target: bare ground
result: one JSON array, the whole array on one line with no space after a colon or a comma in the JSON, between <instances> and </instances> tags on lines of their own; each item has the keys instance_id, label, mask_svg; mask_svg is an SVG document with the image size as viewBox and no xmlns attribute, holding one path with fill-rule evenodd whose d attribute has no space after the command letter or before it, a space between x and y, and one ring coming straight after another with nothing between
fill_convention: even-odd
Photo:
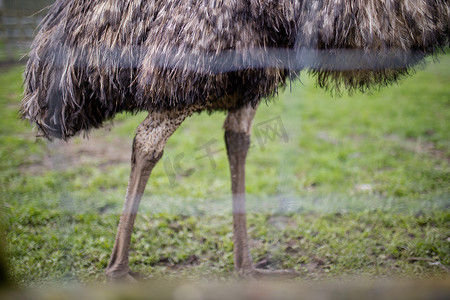
<instances>
[{"instance_id":1,"label":"bare ground","mask_svg":"<svg viewBox=\"0 0 450 300\"><path fill-rule=\"evenodd\" d=\"M132 139L114 136L108 133L111 129L111 124L102 129L93 132L87 137L80 136L67 141L56 140L52 141L42 140L37 142L45 142L46 152L43 156L33 156L29 157L29 161L20 166L20 172L35 175L43 174L48 171L60 171L82 166L94 166L103 170L112 165L129 164L130 160L131 152ZM29 139L35 139L30 134Z\"/></svg>"}]
</instances>

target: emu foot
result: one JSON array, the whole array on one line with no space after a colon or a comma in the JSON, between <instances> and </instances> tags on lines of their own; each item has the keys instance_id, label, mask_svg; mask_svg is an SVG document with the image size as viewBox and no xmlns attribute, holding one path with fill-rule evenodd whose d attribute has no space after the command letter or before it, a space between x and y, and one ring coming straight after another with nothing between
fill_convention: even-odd
<instances>
[{"instance_id":1,"label":"emu foot","mask_svg":"<svg viewBox=\"0 0 450 300\"><path fill-rule=\"evenodd\" d=\"M143 281L146 277L142 274L137 272L129 271L127 273L119 274L115 274L109 273L109 275L107 271L106 278L107 276L107 281L112 282L136 282Z\"/></svg>"},{"instance_id":2,"label":"emu foot","mask_svg":"<svg viewBox=\"0 0 450 300\"><path fill-rule=\"evenodd\" d=\"M302 274L301 273L294 270L273 270L254 268L256 269L253 269L251 274L254 278L258 279L262 279L266 278L271 279L290 279L298 277Z\"/></svg>"},{"instance_id":3,"label":"emu foot","mask_svg":"<svg viewBox=\"0 0 450 300\"><path fill-rule=\"evenodd\" d=\"M302 274L301 273L294 270L274 270L264 269L251 267L249 268L244 268L237 271L238 275L243 277L247 277L255 279L290 279L298 277Z\"/></svg>"}]
</instances>

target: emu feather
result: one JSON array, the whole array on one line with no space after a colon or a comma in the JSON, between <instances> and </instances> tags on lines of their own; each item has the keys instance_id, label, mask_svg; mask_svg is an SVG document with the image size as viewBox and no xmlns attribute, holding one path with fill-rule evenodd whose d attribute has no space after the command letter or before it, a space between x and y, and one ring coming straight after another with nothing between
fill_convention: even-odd
<instances>
[{"instance_id":1,"label":"emu feather","mask_svg":"<svg viewBox=\"0 0 450 300\"><path fill-rule=\"evenodd\" d=\"M333 89L366 89L376 85L387 84L396 80L427 55L434 53L449 42L449 6L447 0L334 0L300 1L242 0L176 1L147 0L115 1L111 0L58 0L51 8L43 23L32 47L25 73L25 93L22 105L22 116L37 124L43 136L67 139L81 131L101 126L103 121L122 111L159 111L185 107L193 104L203 106L207 110L222 110L241 106L250 101L272 96L292 72L308 69L316 76L320 86ZM357 67L344 70L330 68L329 60L339 60L339 49L362 50L366 53L377 53L378 65L386 65L375 69ZM328 58L302 64L299 54L304 49L326 51ZM273 49L286 49L292 52L286 64L286 57L270 58L262 53L269 53ZM243 95L245 100L234 103L226 103L229 96L237 93ZM393 51L398 56L394 68L389 60ZM220 66L233 66L232 71L220 71ZM223 58L223 53L234 53Z\"/></svg>"}]
</instances>

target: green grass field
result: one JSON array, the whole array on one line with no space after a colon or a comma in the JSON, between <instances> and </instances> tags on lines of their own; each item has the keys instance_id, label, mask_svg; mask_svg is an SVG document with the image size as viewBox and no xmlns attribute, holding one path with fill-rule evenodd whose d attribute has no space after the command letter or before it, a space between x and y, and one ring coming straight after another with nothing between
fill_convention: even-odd
<instances>
[{"instance_id":1,"label":"green grass field","mask_svg":"<svg viewBox=\"0 0 450 300\"><path fill-rule=\"evenodd\" d=\"M393 86L365 95L333 97L315 87L314 80L305 74L267 105L263 102L256 116L253 141L247 163L247 185L251 251L256 264L269 268L293 268L304 274L300 281L351 276L374 277L413 277L448 276L450 264L450 55L446 54L438 63L429 62L427 68ZM0 203L6 229L8 261L12 277L19 285L33 285L45 282L79 281L88 282L101 280L111 251L128 180L131 143L135 127L146 115L120 115L103 129L91 132L89 140L77 138L68 143L36 139L29 125L19 119L18 111L22 92L22 66L1 70L0 82ZM233 276L231 205L229 174L222 129L224 113L196 115L186 121L169 141L164 156L153 172L146 190L133 236L131 259L132 268L150 277L229 278ZM207 148L215 154L207 156Z\"/></svg>"}]
</instances>

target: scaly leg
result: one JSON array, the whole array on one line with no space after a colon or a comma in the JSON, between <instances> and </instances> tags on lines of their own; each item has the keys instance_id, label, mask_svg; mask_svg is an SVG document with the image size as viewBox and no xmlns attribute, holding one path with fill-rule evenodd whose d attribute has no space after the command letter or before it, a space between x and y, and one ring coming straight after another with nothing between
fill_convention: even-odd
<instances>
[{"instance_id":1,"label":"scaly leg","mask_svg":"<svg viewBox=\"0 0 450 300\"><path fill-rule=\"evenodd\" d=\"M294 277L300 274L290 270L264 270L254 268L249 250L247 232L245 198L245 163L247 154L250 144L250 138L253 118L256 112L256 108L250 105L248 105L240 109L229 111L224 124L225 134L225 139L230 168L231 177L233 208L233 229L234 251L234 263L235 271L243 275L248 275L258 277L273 276Z\"/></svg>"},{"instance_id":2,"label":"scaly leg","mask_svg":"<svg viewBox=\"0 0 450 300\"><path fill-rule=\"evenodd\" d=\"M224 123L225 135L225 140L229 162L231 177L231 181L233 208L233 227L234 253L234 266L236 272L245 274L253 272L253 268L252 259L249 251L247 233L245 198L245 162L250 143L251 128L256 109L250 105L237 110L230 110Z\"/></svg>"},{"instance_id":3,"label":"scaly leg","mask_svg":"<svg viewBox=\"0 0 450 300\"><path fill-rule=\"evenodd\" d=\"M109 280L115 280L126 279L133 280L133 274L129 268L129 251L133 226L141 199L148 179L153 168L162 156L164 147L168 139L179 126L193 111L172 111L164 113L150 113L144 121L139 125L134 139L131 163L131 172L126 196L123 211L121 215L113 250L110 260L106 270L106 275Z\"/></svg>"}]
</instances>

